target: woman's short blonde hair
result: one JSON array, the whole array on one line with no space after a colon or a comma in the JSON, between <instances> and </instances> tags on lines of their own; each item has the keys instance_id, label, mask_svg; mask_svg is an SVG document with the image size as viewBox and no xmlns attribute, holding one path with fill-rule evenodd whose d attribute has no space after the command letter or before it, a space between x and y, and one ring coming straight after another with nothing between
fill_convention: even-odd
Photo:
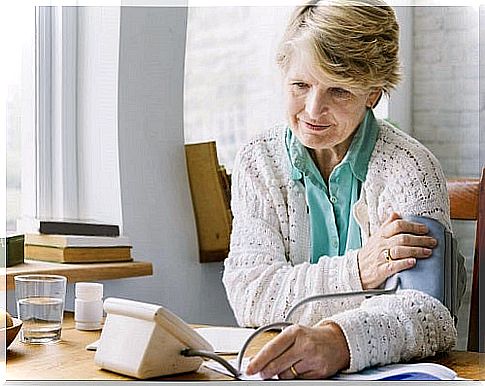
<instances>
[{"instance_id":1,"label":"woman's short blonde hair","mask_svg":"<svg viewBox=\"0 0 485 386\"><path fill-rule=\"evenodd\" d=\"M310 2L296 9L289 22L278 51L277 62L285 73L291 60L301 50L307 51L317 67L328 77L334 81L353 87L364 89L380 88L387 93L397 85L400 79L400 67L398 55L399 47L399 28L394 10L381 0L322 0Z\"/></svg>"}]
</instances>

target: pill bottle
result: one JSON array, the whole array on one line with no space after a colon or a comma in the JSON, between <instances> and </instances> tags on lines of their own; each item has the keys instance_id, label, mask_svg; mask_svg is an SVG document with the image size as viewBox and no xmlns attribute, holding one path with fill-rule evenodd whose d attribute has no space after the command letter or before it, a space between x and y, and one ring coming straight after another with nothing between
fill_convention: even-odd
<instances>
[{"instance_id":1,"label":"pill bottle","mask_svg":"<svg viewBox=\"0 0 485 386\"><path fill-rule=\"evenodd\" d=\"M102 328L103 314L103 303L102 299L103 295L103 284L95 283L80 282L75 284L75 313L74 317L75 323L75 328L79 330L98 330Z\"/></svg>"}]
</instances>

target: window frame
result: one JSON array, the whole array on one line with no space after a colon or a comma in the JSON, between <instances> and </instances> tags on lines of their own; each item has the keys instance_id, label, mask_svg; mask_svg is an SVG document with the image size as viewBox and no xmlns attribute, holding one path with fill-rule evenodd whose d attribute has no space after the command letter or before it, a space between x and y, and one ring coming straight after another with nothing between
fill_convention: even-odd
<instances>
[{"instance_id":1,"label":"window frame","mask_svg":"<svg viewBox=\"0 0 485 386\"><path fill-rule=\"evenodd\" d=\"M36 171L36 217L77 218L79 213L77 150L77 15L77 7L47 6L38 8L37 50L36 113L37 128L36 155L37 166Z\"/></svg>"}]
</instances>

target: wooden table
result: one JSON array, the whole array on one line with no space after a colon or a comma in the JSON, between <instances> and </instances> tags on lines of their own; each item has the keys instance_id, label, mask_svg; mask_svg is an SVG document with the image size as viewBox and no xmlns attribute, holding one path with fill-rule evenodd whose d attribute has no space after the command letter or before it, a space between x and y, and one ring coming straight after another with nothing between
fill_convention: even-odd
<instances>
[{"instance_id":1,"label":"wooden table","mask_svg":"<svg viewBox=\"0 0 485 386\"><path fill-rule=\"evenodd\" d=\"M62 339L60 343L49 345L29 345L20 343L17 338L7 351L6 379L10 381L19 380L116 380L134 380L131 378L99 369L94 363L94 352L85 350L85 346L99 338L100 332L83 332L75 330L72 313L66 313L62 333ZM485 379L485 354L466 352L452 352L447 354L432 358L426 358L426 362L440 363L453 369L461 377L471 379ZM201 366L198 371L177 376L158 378L153 380L203 381L212 380L230 380L231 378ZM262 345L276 333L266 333L257 338L251 345L247 351L248 355L254 355Z\"/></svg>"},{"instance_id":2,"label":"wooden table","mask_svg":"<svg viewBox=\"0 0 485 386\"><path fill-rule=\"evenodd\" d=\"M61 275L67 277L68 283L73 283L81 281L95 281L144 276L153 275L153 270L151 262L138 262L140 261L124 262L96 263L79 263L73 264L44 262L31 260L25 260L24 263L6 269L6 273L0 279L0 291L10 290L14 289L14 276L22 274L52 274Z\"/></svg>"}]
</instances>

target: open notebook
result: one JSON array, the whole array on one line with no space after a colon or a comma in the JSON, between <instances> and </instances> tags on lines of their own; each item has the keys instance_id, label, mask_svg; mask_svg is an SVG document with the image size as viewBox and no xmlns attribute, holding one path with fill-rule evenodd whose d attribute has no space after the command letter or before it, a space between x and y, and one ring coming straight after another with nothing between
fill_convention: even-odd
<instances>
[{"instance_id":1,"label":"open notebook","mask_svg":"<svg viewBox=\"0 0 485 386\"><path fill-rule=\"evenodd\" d=\"M450 380L457 379L457 374L452 370L442 365L431 363L417 363L413 364L394 364L366 369L358 373L346 374L341 372L330 380L355 381L385 380L392 381L407 381L416 380L427 381ZM231 376L230 372L217 362L212 361L204 362L204 366L215 371ZM238 379L245 380L263 380L258 374L251 376L246 376L245 371L250 359L246 357L242 363L242 374ZM236 360L229 361L235 366L237 365Z\"/></svg>"}]
</instances>

